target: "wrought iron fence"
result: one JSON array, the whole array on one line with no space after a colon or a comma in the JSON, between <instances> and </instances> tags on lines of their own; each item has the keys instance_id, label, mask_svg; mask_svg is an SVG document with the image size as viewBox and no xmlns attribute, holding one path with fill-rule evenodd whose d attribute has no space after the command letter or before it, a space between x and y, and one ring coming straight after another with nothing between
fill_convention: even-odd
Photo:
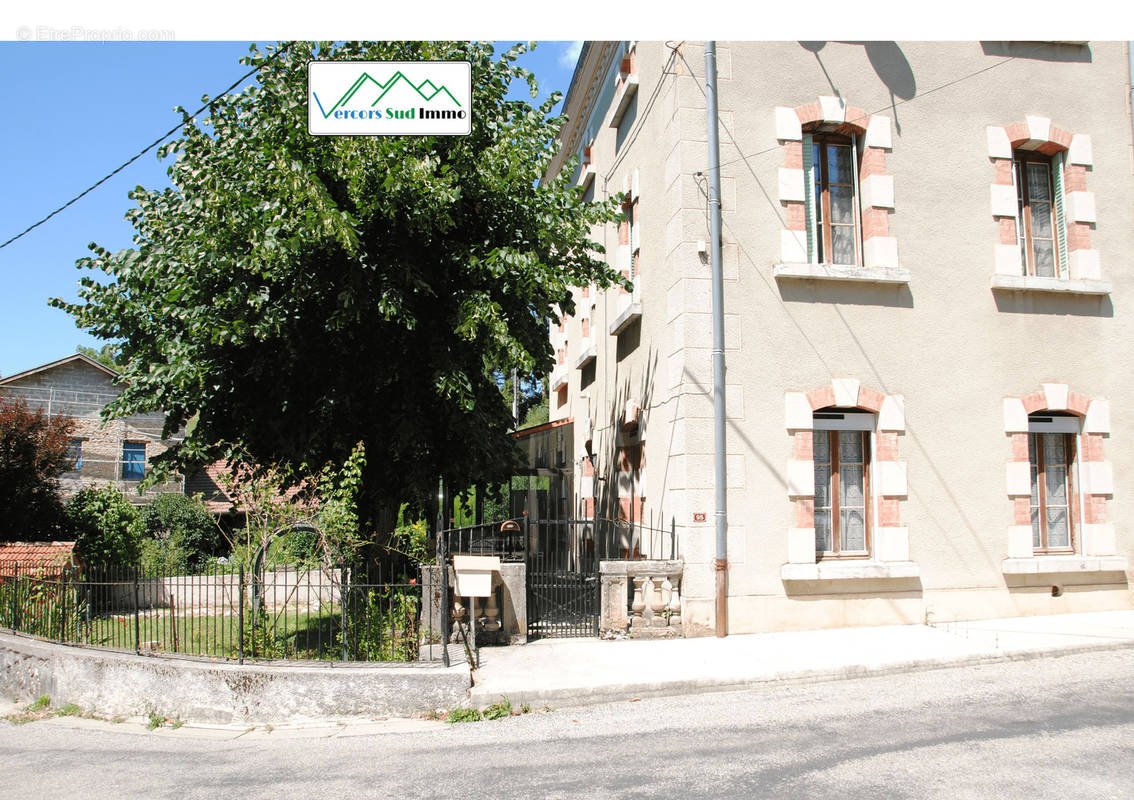
<instances>
[{"instance_id":1,"label":"wrought iron fence","mask_svg":"<svg viewBox=\"0 0 1134 800\"><path fill-rule=\"evenodd\" d=\"M546 519L530 520L527 516L514 519L449 529L442 533L447 554L497 555L505 562L535 561L556 564L572 562L585 556L601 560L677 559L679 552L675 521L671 518L668 524L660 520L619 520L600 517L585 519Z\"/></svg>"},{"instance_id":2,"label":"wrought iron fence","mask_svg":"<svg viewBox=\"0 0 1134 800\"><path fill-rule=\"evenodd\" d=\"M143 653L223 659L394 661L442 660L444 648L433 647L442 641L440 586L423 590L419 576L386 575L377 567L290 567L258 572L222 565L191 575L144 571L136 567L75 570L21 570L17 564L10 575L0 575L0 627L66 644L102 647Z\"/></svg>"}]
</instances>

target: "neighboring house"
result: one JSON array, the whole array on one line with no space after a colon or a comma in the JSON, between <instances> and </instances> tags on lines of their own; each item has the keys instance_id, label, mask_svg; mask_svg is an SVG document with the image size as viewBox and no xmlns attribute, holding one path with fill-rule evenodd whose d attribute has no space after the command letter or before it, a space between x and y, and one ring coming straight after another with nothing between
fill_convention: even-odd
<instances>
[{"instance_id":1,"label":"neighboring house","mask_svg":"<svg viewBox=\"0 0 1134 800\"><path fill-rule=\"evenodd\" d=\"M145 476L151 460L169 447L174 442L162 439L163 412L154 412L103 422L100 417L101 410L121 392L118 372L84 355L76 354L0 379L0 396L23 401L33 411L39 409L50 415L60 414L75 421L71 444L72 468L62 476L61 485L65 496L71 496L84 486L116 485L134 504L144 504L159 493L184 491L184 481L178 478L139 494L138 485Z\"/></svg>"},{"instance_id":2,"label":"neighboring house","mask_svg":"<svg viewBox=\"0 0 1134 800\"><path fill-rule=\"evenodd\" d=\"M1134 550L1133 372L1130 356L1134 301L1134 195L1126 45L1118 42L720 43L718 53L727 406L728 626L731 632L903 623L1131 607L1129 560ZM611 264L634 281L633 292L577 287L575 316L552 322L551 423L571 420L573 460L566 475L574 515L675 519L685 566L682 593L686 634L714 630L714 495L712 333L704 50L701 42L589 42L584 45L565 103L566 123L550 173L578 154L574 181L596 201L624 193L625 221L596 232Z\"/></svg>"}]
</instances>

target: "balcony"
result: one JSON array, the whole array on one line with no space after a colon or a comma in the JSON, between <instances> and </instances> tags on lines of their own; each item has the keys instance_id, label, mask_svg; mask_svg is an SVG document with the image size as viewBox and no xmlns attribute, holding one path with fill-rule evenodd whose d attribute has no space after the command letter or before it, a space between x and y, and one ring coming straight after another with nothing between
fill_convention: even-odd
<instances>
[{"instance_id":1,"label":"balcony","mask_svg":"<svg viewBox=\"0 0 1134 800\"><path fill-rule=\"evenodd\" d=\"M588 337L582 340L580 344L580 355L576 359L573 365L575 369L581 369L597 359L597 350L593 339Z\"/></svg>"},{"instance_id":2,"label":"balcony","mask_svg":"<svg viewBox=\"0 0 1134 800\"><path fill-rule=\"evenodd\" d=\"M609 124L610 128L617 128L620 124L622 119L639 87L639 75L635 74L620 74L613 107L613 113Z\"/></svg>"},{"instance_id":3,"label":"balcony","mask_svg":"<svg viewBox=\"0 0 1134 800\"><path fill-rule=\"evenodd\" d=\"M632 292L626 293L619 293L616 298L616 313L608 329L610 335L618 335L633 323L641 318L642 314L641 294L642 290L642 275L634 277L634 287Z\"/></svg>"},{"instance_id":4,"label":"balcony","mask_svg":"<svg viewBox=\"0 0 1134 800\"><path fill-rule=\"evenodd\" d=\"M550 381L550 387L551 391L556 391L567 383L568 373L566 365L557 365L551 374Z\"/></svg>"}]
</instances>

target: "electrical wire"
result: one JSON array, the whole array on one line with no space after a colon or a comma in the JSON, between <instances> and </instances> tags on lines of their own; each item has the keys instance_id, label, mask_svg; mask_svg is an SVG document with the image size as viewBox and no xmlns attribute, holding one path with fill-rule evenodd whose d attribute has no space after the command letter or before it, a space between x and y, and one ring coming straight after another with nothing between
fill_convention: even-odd
<instances>
[{"instance_id":1,"label":"electrical wire","mask_svg":"<svg viewBox=\"0 0 1134 800\"><path fill-rule=\"evenodd\" d=\"M1000 61L937 86L923 91L909 98L897 100L870 113L879 114L891 108L913 102L931 94L965 81L1016 60L1020 56L1009 56ZM775 145L768 148L739 156L729 161L719 164L722 168L748 159L774 152L780 152L783 148L779 145ZM673 50L690 71L690 75L695 77L696 74L682 52L678 49ZM737 143L731 132L723 123L718 114L718 120L735 146ZM696 85L704 96L704 88L699 81Z\"/></svg>"},{"instance_id":2,"label":"electrical wire","mask_svg":"<svg viewBox=\"0 0 1134 800\"><path fill-rule=\"evenodd\" d=\"M172 128L132 157L74 197L22 231L1 244L0 249L8 246L48 221L109 180L174 134L194 118L210 108L217 100L226 95L287 50L286 44L269 55L265 62L246 73L200 108L187 119Z\"/></svg>"}]
</instances>

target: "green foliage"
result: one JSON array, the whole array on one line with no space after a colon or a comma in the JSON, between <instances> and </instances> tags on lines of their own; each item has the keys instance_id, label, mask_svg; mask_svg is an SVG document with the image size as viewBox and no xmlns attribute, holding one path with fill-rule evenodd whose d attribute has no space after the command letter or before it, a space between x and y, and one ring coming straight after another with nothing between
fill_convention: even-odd
<instances>
[{"instance_id":1,"label":"green foliage","mask_svg":"<svg viewBox=\"0 0 1134 800\"><path fill-rule=\"evenodd\" d=\"M512 707L506 695L501 702L491 704L485 708L483 715L486 720L494 720L503 718L513 715Z\"/></svg>"},{"instance_id":2,"label":"green foliage","mask_svg":"<svg viewBox=\"0 0 1134 800\"><path fill-rule=\"evenodd\" d=\"M513 427L509 402L502 402L498 379L516 367L524 374L543 373L553 365L546 321L574 309L570 286L627 283L601 260L591 231L617 217L617 199L588 205L570 179L571 171L543 180L565 118L548 119L559 93L540 105L504 99L514 79L536 85L533 75L516 65L522 45L497 56L489 44L456 42L297 43L246 57L259 70L256 83L237 94L213 99L206 119L187 119L182 136L160 150L178 158L169 170L172 188L134 191L135 247L114 253L97 245L77 265L97 273L81 280L80 303L52 300L97 336L122 341L123 391L105 412L115 418L155 408L165 410L167 435L186 427L184 441L154 459L150 481L240 450L258 464L344 463L360 439L372 455L362 475L363 520L390 524L401 501L423 505L442 474L451 487L508 475L519 455L507 432ZM468 137L314 137L307 134L307 61L314 60L469 60L473 75L473 131Z\"/></svg>"},{"instance_id":3,"label":"green foliage","mask_svg":"<svg viewBox=\"0 0 1134 800\"><path fill-rule=\"evenodd\" d=\"M525 428L543 424L549 421L549 398L544 396L528 409L520 424L520 428Z\"/></svg>"},{"instance_id":4,"label":"green foliage","mask_svg":"<svg viewBox=\"0 0 1134 800\"><path fill-rule=\"evenodd\" d=\"M98 349L81 345L77 346L76 353L83 355L117 371L120 371L124 365L120 351L120 345L116 343L107 343Z\"/></svg>"},{"instance_id":5,"label":"green foliage","mask_svg":"<svg viewBox=\"0 0 1134 800\"><path fill-rule=\"evenodd\" d=\"M458 708L450 711L446 721L450 723L474 722L483 721L483 714L477 709L473 708Z\"/></svg>"},{"instance_id":6,"label":"green foliage","mask_svg":"<svg viewBox=\"0 0 1134 800\"><path fill-rule=\"evenodd\" d=\"M352 590L352 603L358 604L349 615L353 623L348 630L348 647L353 659L367 661L414 661L418 659L419 630L419 601L417 596L394 587L386 587L382 590L366 589L360 604L358 597L359 589Z\"/></svg>"},{"instance_id":7,"label":"green foliage","mask_svg":"<svg viewBox=\"0 0 1134 800\"><path fill-rule=\"evenodd\" d=\"M99 567L115 565L133 565L139 557L138 512L116 487L110 485L100 488L84 487L66 503L66 513L72 529L76 536L75 551L85 565Z\"/></svg>"},{"instance_id":8,"label":"green foliage","mask_svg":"<svg viewBox=\"0 0 1134 800\"><path fill-rule=\"evenodd\" d=\"M21 574L18 579L0 582L0 626L36 636L61 641L77 641L80 637L80 629L83 606L74 584L62 581L54 574L46 576L37 573Z\"/></svg>"},{"instance_id":9,"label":"green foliage","mask_svg":"<svg viewBox=\"0 0 1134 800\"><path fill-rule=\"evenodd\" d=\"M141 564L145 571L197 571L205 565L210 557L218 552L222 542L221 533L212 517L199 499L179 494L168 493L159 495L141 511L138 522L141 539Z\"/></svg>"},{"instance_id":10,"label":"green foliage","mask_svg":"<svg viewBox=\"0 0 1134 800\"><path fill-rule=\"evenodd\" d=\"M328 564L352 564L357 562L359 553L365 542L359 531L358 497L362 484L363 471L366 464L366 451L362 442L358 442L341 467L326 465L317 482L318 512L318 527L322 535L325 558Z\"/></svg>"},{"instance_id":11,"label":"green foliage","mask_svg":"<svg viewBox=\"0 0 1134 800\"><path fill-rule=\"evenodd\" d=\"M153 730L163 726L167 719L162 715L154 711L151 711L148 716L148 721L146 726L147 730Z\"/></svg>"},{"instance_id":12,"label":"green foliage","mask_svg":"<svg viewBox=\"0 0 1134 800\"><path fill-rule=\"evenodd\" d=\"M42 695L28 707L28 711L38 711L50 707L50 699L49 695Z\"/></svg>"},{"instance_id":13,"label":"green foliage","mask_svg":"<svg viewBox=\"0 0 1134 800\"><path fill-rule=\"evenodd\" d=\"M0 397L0 541L27 541L56 539L65 533L60 529L64 522L63 507L59 494L59 478L71 465L67 450L74 422L59 415L48 417L42 409L32 412L21 402Z\"/></svg>"}]
</instances>

